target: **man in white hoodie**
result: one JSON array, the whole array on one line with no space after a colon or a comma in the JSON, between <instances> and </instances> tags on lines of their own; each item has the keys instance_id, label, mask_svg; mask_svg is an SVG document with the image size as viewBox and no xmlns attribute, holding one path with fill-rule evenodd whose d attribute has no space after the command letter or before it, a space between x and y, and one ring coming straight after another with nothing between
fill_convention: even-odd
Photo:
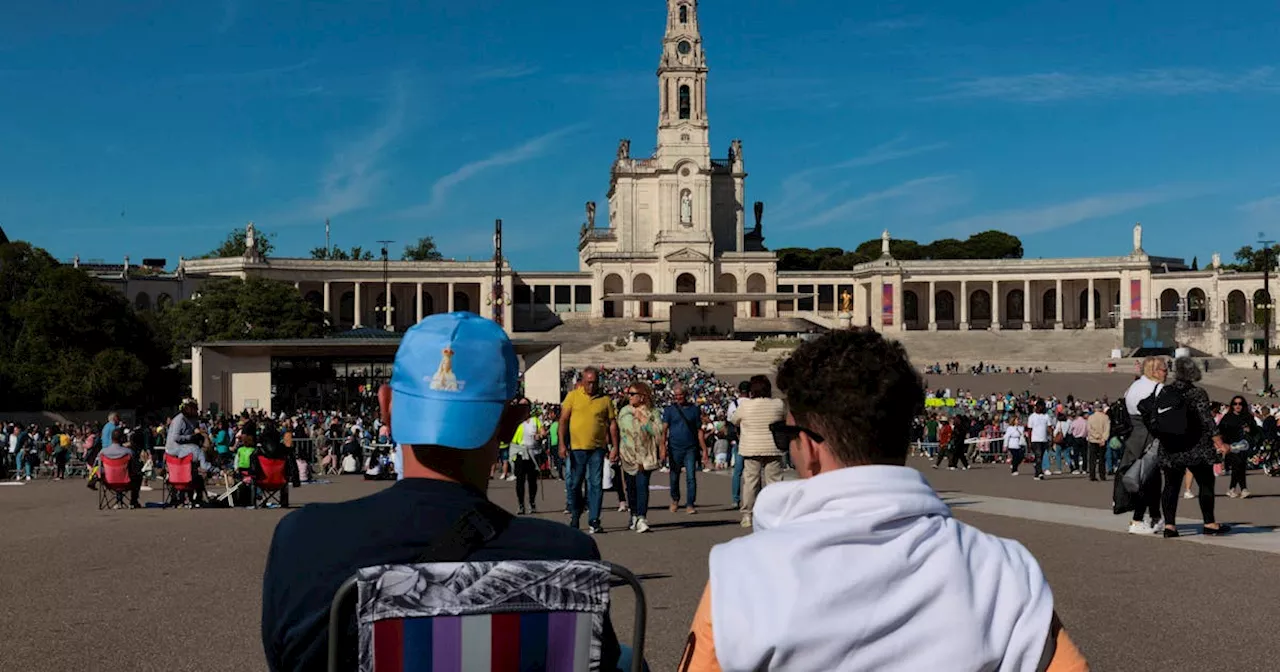
<instances>
[{"instance_id":1,"label":"man in white hoodie","mask_svg":"<svg viewBox=\"0 0 1280 672\"><path fill-rule=\"evenodd\" d=\"M727 670L868 671L972 670L1018 672L1085 670L1089 667L1056 618L1052 593L1033 556L1017 542L992 536L958 521L917 470L905 467L913 418L922 411L924 388L901 346L870 330L840 330L802 345L779 367L776 386L786 394L790 409L786 419L769 427L780 449L789 451L801 480L771 484L755 502L754 534L714 547L710 556L710 580L696 614L680 670L698 672Z\"/></svg>"}]
</instances>

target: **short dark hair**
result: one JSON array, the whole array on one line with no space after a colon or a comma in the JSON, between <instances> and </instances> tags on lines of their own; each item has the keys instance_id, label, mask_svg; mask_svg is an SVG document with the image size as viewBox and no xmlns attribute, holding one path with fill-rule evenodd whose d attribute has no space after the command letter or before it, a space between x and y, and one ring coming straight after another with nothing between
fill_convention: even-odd
<instances>
[{"instance_id":1,"label":"short dark hair","mask_svg":"<svg viewBox=\"0 0 1280 672\"><path fill-rule=\"evenodd\" d=\"M749 385L749 394L751 398L767 398L771 396L772 392L772 385L766 375L755 375L750 378Z\"/></svg>"},{"instance_id":2,"label":"short dark hair","mask_svg":"<svg viewBox=\"0 0 1280 672\"><path fill-rule=\"evenodd\" d=\"M109 437L112 444L122 444L125 439L125 432L123 428L118 427L113 429Z\"/></svg>"},{"instance_id":3,"label":"short dark hair","mask_svg":"<svg viewBox=\"0 0 1280 672\"><path fill-rule=\"evenodd\" d=\"M750 390L750 382L746 380L739 382L738 389L739 393L744 394L749 394Z\"/></svg>"},{"instance_id":4,"label":"short dark hair","mask_svg":"<svg viewBox=\"0 0 1280 672\"><path fill-rule=\"evenodd\" d=\"M924 409L924 382L911 364L902 343L889 340L872 330L864 328L833 331L801 345L780 365L776 378L777 385L786 395L790 410L798 423L821 434L837 459L847 466L870 464L904 465L909 448L913 421Z\"/></svg>"}]
</instances>

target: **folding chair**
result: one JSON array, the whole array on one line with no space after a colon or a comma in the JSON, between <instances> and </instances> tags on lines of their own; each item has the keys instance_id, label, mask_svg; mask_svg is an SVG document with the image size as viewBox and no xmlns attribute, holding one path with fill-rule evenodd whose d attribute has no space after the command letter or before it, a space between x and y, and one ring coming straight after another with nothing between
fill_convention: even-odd
<instances>
[{"instance_id":1,"label":"folding chair","mask_svg":"<svg viewBox=\"0 0 1280 672\"><path fill-rule=\"evenodd\" d=\"M130 507L124 498L131 493L132 481L130 471L131 458L127 456L116 458L101 457L102 467L97 489L99 494L99 510L110 509L126 509Z\"/></svg>"},{"instance_id":2,"label":"folding chair","mask_svg":"<svg viewBox=\"0 0 1280 672\"><path fill-rule=\"evenodd\" d=\"M287 493L289 485L286 459L270 459L261 455L255 455L257 468L252 480L253 490L253 508L263 507L273 501L283 508L287 508Z\"/></svg>"},{"instance_id":3,"label":"folding chair","mask_svg":"<svg viewBox=\"0 0 1280 672\"><path fill-rule=\"evenodd\" d=\"M190 454L180 458L165 453L165 478L163 486L163 506L167 507L172 503L177 505L181 497L185 496L189 498L193 495L195 482L193 460L195 454Z\"/></svg>"},{"instance_id":4,"label":"folding chair","mask_svg":"<svg viewBox=\"0 0 1280 672\"><path fill-rule=\"evenodd\" d=\"M618 578L635 592L636 608L630 671L642 671L647 607L642 586L628 569L608 562L571 560L563 561L520 561L386 565L363 568L339 587L329 611L328 672L338 672L354 658L359 672L458 671L574 672L599 668L605 619L609 609L611 579ZM358 635L349 634L353 615Z\"/></svg>"}]
</instances>

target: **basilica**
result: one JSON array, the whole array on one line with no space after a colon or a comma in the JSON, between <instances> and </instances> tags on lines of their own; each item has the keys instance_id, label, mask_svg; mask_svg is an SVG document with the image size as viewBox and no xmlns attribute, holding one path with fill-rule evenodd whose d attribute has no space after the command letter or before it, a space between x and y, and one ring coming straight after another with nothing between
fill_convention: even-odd
<instances>
[{"instance_id":1,"label":"basilica","mask_svg":"<svg viewBox=\"0 0 1280 672\"><path fill-rule=\"evenodd\" d=\"M787 317L818 329L863 325L883 332L956 331L1115 330L1118 344L1126 321L1159 320L1177 330L1179 343L1214 356L1242 355L1262 347L1264 322L1276 320L1261 274L1228 271L1215 255L1205 269L1191 269L1180 259L1149 255L1139 225L1134 226L1132 247L1106 256L1081 258L973 260L896 260L890 252L890 231L883 231L881 258L844 271L777 271L777 257L764 246L764 203L748 201L745 143L735 139L719 154L713 154L710 132L709 64L704 49L697 0L669 0L656 73L657 143L653 156L633 156L629 139L620 141L609 172L606 213L588 201L577 235L578 269L559 272L521 272L496 253L497 261L336 261L264 256L251 244L243 257L180 261L176 273L125 264L91 269L102 280L118 286L139 309L154 309L191 296L208 278L262 276L289 282L305 297L330 314L339 329L400 333L425 316L441 311L469 310L490 316L514 333L544 332L564 325L648 322L676 333L763 332ZM859 232L839 246L864 240Z\"/></svg>"}]
</instances>

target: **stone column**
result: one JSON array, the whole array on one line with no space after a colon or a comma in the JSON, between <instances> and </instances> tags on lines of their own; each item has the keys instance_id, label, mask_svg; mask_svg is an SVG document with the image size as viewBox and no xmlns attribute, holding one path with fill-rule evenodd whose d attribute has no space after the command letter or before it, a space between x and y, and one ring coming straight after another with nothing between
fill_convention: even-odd
<instances>
[{"instance_id":1,"label":"stone column","mask_svg":"<svg viewBox=\"0 0 1280 672\"><path fill-rule=\"evenodd\" d=\"M393 331L394 327L392 283L388 281L385 285L384 289L385 295L385 299L383 308L384 316L384 328L388 331Z\"/></svg>"},{"instance_id":2,"label":"stone column","mask_svg":"<svg viewBox=\"0 0 1280 672\"><path fill-rule=\"evenodd\" d=\"M423 284L420 282L415 282L416 294L416 317L415 324L422 321L424 317Z\"/></svg>"},{"instance_id":3,"label":"stone column","mask_svg":"<svg viewBox=\"0 0 1280 672\"><path fill-rule=\"evenodd\" d=\"M447 300L446 304L449 312L454 312L454 299L455 285L452 281L447 284Z\"/></svg>"},{"instance_id":4,"label":"stone column","mask_svg":"<svg viewBox=\"0 0 1280 672\"><path fill-rule=\"evenodd\" d=\"M1023 294L1023 330L1030 330L1032 326L1032 313L1031 281L1028 279L1024 279Z\"/></svg>"},{"instance_id":5,"label":"stone column","mask_svg":"<svg viewBox=\"0 0 1280 672\"><path fill-rule=\"evenodd\" d=\"M323 311L328 312L332 312L331 295L331 282L325 281L323 284Z\"/></svg>"},{"instance_id":6,"label":"stone column","mask_svg":"<svg viewBox=\"0 0 1280 672\"><path fill-rule=\"evenodd\" d=\"M1061 278L1056 279L1055 302L1055 319L1054 330L1063 330L1063 284Z\"/></svg>"},{"instance_id":7,"label":"stone column","mask_svg":"<svg viewBox=\"0 0 1280 672\"><path fill-rule=\"evenodd\" d=\"M991 294L991 310L992 318L991 331L999 331L1002 329L1001 318L1001 306L1002 302L999 289L999 284L998 280L993 280Z\"/></svg>"},{"instance_id":8,"label":"stone column","mask_svg":"<svg viewBox=\"0 0 1280 672\"><path fill-rule=\"evenodd\" d=\"M904 280L902 276L898 276L895 281L894 286L893 300L894 316L894 326L896 331L901 332L906 331L905 322L905 317L903 308Z\"/></svg>"},{"instance_id":9,"label":"stone column","mask_svg":"<svg viewBox=\"0 0 1280 672\"><path fill-rule=\"evenodd\" d=\"M1093 330L1096 328L1095 317L1096 312L1094 279L1091 276L1088 280L1087 293L1087 300L1086 330Z\"/></svg>"},{"instance_id":10,"label":"stone column","mask_svg":"<svg viewBox=\"0 0 1280 672\"><path fill-rule=\"evenodd\" d=\"M958 330L965 331L969 330L968 319L968 305L969 299L966 280L961 280L960 285L960 296L958 297L959 305L959 319Z\"/></svg>"},{"instance_id":11,"label":"stone column","mask_svg":"<svg viewBox=\"0 0 1280 672\"><path fill-rule=\"evenodd\" d=\"M928 331L937 331L936 316L936 305L935 300L936 282L931 280L928 284L928 295L927 299L928 307Z\"/></svg>"},{"instance_id":12,"label":"stone column","mask_svg":"<svg viewBox=\"0 0 1280 672\"><path fill-rule=\"evenodd\" d=\"M359 328L363 326L363 319L362 310L363 306L362 295L362 282L354 282L354 296L353 328Z\"/></svg>"}]
</instances>

